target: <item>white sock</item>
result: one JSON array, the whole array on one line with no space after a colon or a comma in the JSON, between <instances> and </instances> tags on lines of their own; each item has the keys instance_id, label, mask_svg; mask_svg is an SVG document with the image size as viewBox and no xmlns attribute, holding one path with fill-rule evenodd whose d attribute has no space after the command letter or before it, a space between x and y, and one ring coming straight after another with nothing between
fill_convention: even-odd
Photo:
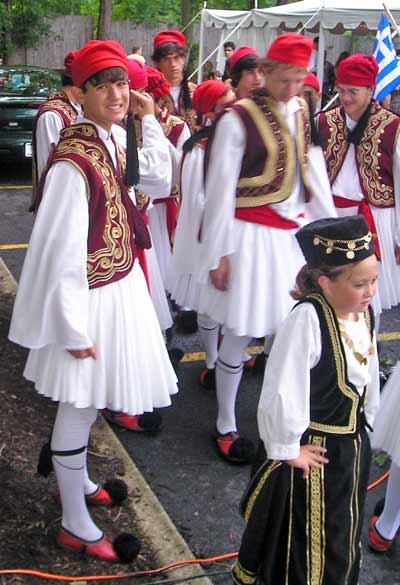
<instances>
[{"instance_id":1,"label":"white sock","mask_svg":"<svg viewBox=\"0 0 400 585\"><path fill-rule=\"evenodd\" d=\"M250 338L247 336L236 336L229 332L225 332L219 351L216 367L216 383L218 407L217 430L220 434L237 431L235 412L235 408L236 398L243 371L243 354Z\"/></svg>"},{"instance_id":2,"label":"white sock","mask_svg":"<svg viewBox=\"0 0 400 585\"><path fill-rule=\"evenodd\" d=\"M73 534L85 540L92 541L99 539L102 535L101 531L92 520L86 505L84 488L86 468L86 446L91 427L97 416L97 410L91 407L79 409L65 403L60 403L53 430L51 444L53 464L57 479L62 507L62 526Z\"/></svg>"},{"instance_id":3,"label":"white sock","mask_svg":"<svg viewBox=\"0 0 400 585\"><path fill-rule=\"evenodd\" d=\"M206 315L204 314L198 314L198 326L199 332L206 354L206 367L209 369L214 369L218 354L218 343L219 327L218 323Z\"/></svg>"},{"instance_id":4,"label":"white sock","mask_svg":"<svg viewBox=\"0 0 400 585\"><path fill-rule=\"evenodd\" d=\"M392 462L386 491L384 508L376 523L376 527L380 535L387 540L393 540L400 526L400 467Z\"/></svg>"}]
</instances>

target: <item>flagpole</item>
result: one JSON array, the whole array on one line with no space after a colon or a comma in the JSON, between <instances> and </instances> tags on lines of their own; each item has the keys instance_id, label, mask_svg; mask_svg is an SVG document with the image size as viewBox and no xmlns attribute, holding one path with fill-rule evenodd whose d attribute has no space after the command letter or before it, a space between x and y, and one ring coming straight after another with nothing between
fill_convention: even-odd
<instances>
[{"instance_id":1,"label":"flagpole","mask_svg":"<svg viewBox=\"0 0 400 585\"><path fill-rule=\"evenodd\" d=\"M397 34L400 38L400 29L395 20L390 10L386 5L387 4L383 3L383 7L394 29L393 33L392 34L392 38Z\"/></svg>"}]
</instances>

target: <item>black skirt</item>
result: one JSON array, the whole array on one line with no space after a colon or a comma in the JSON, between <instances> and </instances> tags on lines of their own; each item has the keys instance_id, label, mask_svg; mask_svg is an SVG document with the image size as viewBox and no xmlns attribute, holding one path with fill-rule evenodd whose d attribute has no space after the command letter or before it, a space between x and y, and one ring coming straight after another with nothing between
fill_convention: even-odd
<instances>
[{"instance_id":1,"label":"black skirt","mask_svg":"<svg viewBox=\"0 0 400 585\"><path fill-rule=\"evenodd\" d=\"M371 451L367 433L363 431L350 436L307 434L301 441L326 447L329 461L322 469L311 469L308 480L303 479L301 469L291 467L282 461L266 460L255 474L241 502L241 510L246 523L238 558L232 570L233 580L238 585L250 585L256 582L265 585L357 585L361 556L360 539L368 481Z\"/></svg>"}]
</instances>

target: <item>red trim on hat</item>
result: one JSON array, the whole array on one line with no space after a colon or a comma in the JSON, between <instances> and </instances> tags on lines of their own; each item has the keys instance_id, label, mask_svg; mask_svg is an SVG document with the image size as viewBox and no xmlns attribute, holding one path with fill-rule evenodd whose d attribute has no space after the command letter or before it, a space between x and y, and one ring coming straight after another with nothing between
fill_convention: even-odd
<instances>
[{"instance_id":1,"label":"red trim on hat","mask_svg":"<svg viewBox=\"0 0 400 585\"><path fill-rule=\"evenodd\" d=\"M183 33L177 30L165 30L159 32L154 38L153 45L153 49L155 49L159 46L166 43L173 43L179 46L184 47L186 46L186 39Z\"/></svg>"},{"instance_id":2,"label":"red trim on hat","mask_svg":"<svg viewBox=\"0 0 400 585\"><path fill-rule=\"evenodd\" d=\"M336 84L339 85L341 84L362 87L370 87L375 86L378 72L378 65L375 59L371 54L367 55L358 53L350 56L340 62L336 71Z\"/></svg>"},{"instance_id":3,"label":"red trim on hat","mask_svg":"<svg viewBox=\"0 0 400 585\"><path fill-rule=\"evenodd\" d=\"M74 85L78 87L84 82L95 74L106 69L116 67L124 69L128 74L128 67L126 53L120 44L113 40L106 41L94 40L89 40L82 48L78 50L72 63L71 68L72 77Z\"/></svg>"},{"instance_id":4,"label":"red trim on hat","mask_svg":"<svg viewBox=\"0 0 400 585\"><path fill-rule=\"evenodd\" d=\"M302 68L308 68L314 44L313 40L296 33L290 33L279 36L275 39L268 49L266 55L266 59Z\"/></svg>"},{"instance_id":5,"label":"red trim on hat","mask_svg":"<svg viewBox=\"0 0 400 585\"><path fill-rule=\"evenodd\" d=\"M230 70L232 70L236 63L241 59L247 56L251 56L252 55L258 58L259 54L256 50L251 47L246 46L242 46L237 49L230 58L229 61L229 66Z\"/></svg>"},{"instance_id":6,"label":"red trim on hat","mask_svg":"<svg viewBox=\"0 0 400 585\"><path fill-rule=\"evenodd\" d=\"M213 111L217 102L230 87L221 81L215 80L208 80L198 85L195 89L192 98L192 104L197 113L206 114Z\"/></svg>"},{"instance_id":7,"label":"red trim on hat","mask_svg":"<svg viewBox=\"0 0 400 585\"><path fill-rule=\"evenodd\" d=\"M320 95L320 85L318 79L314 73L313 72L309 72L305 77L303 81L303 87L308 86L314 88Z\"/></svg>"},{"instance_id":8,"label":"red trim on hat","mask_svg":"<svg viewBox=\"0 0 400 585\"><path fill-rule=\"evenodd\" d=\"M129 87L134 90L141 89L145 89L148 83L147 70L145 66L138 61L134 59L128 59L127 61L129 81Z\"/></svg>"}]
</instances>

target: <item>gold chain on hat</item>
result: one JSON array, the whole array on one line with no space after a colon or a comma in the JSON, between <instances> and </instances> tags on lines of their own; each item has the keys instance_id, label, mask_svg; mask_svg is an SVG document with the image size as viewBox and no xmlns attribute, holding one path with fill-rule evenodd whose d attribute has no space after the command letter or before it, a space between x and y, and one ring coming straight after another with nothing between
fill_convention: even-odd
<instances>
[{"instance_id":1,"label":"gold chain on hat","mask_svg":"<svg viewBox=\"0 0 400 585\"><path fill-rule=\"evenodd\" d=\"M348 240L342 240L327 238L317 234L313 237L313 244L316 246L321 245L326 248L325 253L330 255L333 251L345 253L346 257L351 260L355 258L355 252L365 249L368 250L372 239L372 235L369 231L367 234L359 238Z\"/></svg>"}]
</instances>

